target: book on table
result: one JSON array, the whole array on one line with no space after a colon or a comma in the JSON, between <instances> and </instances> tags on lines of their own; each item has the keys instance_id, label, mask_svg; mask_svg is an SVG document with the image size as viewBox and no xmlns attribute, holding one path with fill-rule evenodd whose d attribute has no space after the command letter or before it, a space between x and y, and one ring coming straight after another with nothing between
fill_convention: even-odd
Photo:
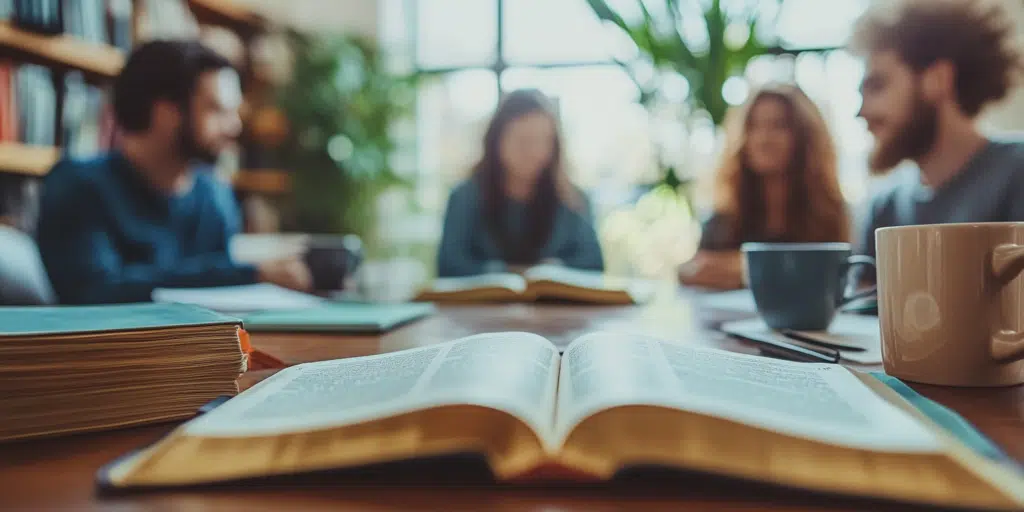
<instances>
[{"instance_id":1,"label":"book on table","mask_svg":"<svg viewBox=\"0 0 1024 512\"><path fill-rule=\"evenodd\" d=\"M69 307L0 307L0 437L0 441L76 433L190 418L202 407L218 397L238 394L237 377L246 370L247 357L242 348L244 335L238 320L200 308L178 304L141 304L133 305Z\"/></svg>"},{"instance_id":2,"label":"book on table","mask_svg":"<svg viewBox=\"0 0 1024 512\"><path fill-rule=\"evenodd\" d=\"M647 302L654 294L652 283L590 271L581 270L555 265L539 265L525 270L522 274L510 273L494 273L475 276L438 278L416 296L416 300L438 302L522 302L548 299L597 304L625 305Z\"/></svg>"},{"instance_id":3,"label":"book on table","mask_svg":"<svg viewBox=\"0 0 1024 512\"><path fill-rule=\"evenodd\" d=\"M433 314L435 310L434 305L417 303L378 303L334 301L314 295L291 290L268 283L247 285L204 288L155 289L152 295L154 302L189 304L240 317L248 332L317 332L362 334L385 332Z\"/></svg>"},{"instance_id":4,"label":"book on table","mask_svg":"<svg viewBox=\"0 0 1024 512\"><path fill-rule=\"evenodd\" d=\"M283 370L217 408L177 428L161 441L109 464L99 475L101 486L107 490L207 484L471 452L484 454L497 480L514 482L543 480L600 481L632 466L660 465L819 491L916 502L989 508L1024 506L1024 489L1020 475L972 451L876 378L835 365L787 362L622 334L592 333L575 340L562 357L550 341L528 333L482 334L443 344L373 356L302 364Z\"/></svg>"}]
</instances>

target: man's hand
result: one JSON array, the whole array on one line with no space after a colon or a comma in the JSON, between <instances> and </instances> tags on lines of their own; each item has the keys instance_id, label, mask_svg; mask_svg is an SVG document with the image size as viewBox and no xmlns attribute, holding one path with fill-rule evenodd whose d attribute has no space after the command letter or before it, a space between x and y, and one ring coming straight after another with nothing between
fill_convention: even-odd
<instances>
[{"instance_id":1,"label":"man's hand","mask_svg":"<svg viewBox=\"0 0 1024 512\"><path fill-rule=\"evenodd\" d=\"M313 279L310 270L302 260L295 258L287 258L263 262L258 265L258 280L298 291L308 292L312 290Z\"/></svg>"}]
</instances>

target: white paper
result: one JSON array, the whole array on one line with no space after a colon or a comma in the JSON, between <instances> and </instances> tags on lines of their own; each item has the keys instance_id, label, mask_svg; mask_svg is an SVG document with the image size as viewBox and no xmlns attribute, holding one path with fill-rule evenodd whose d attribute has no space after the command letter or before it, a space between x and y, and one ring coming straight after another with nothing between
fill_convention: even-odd
<instances>
[{"instance_id":1,"label":"white paper","mask_svg":"<svg viewBox=\"0 0 1024 512\"><path fill-rule=\"evenodd\" d=\"M191 304L225 313L240 313L258 311L300 309L322 306L326 304L327 300L316 296L291 290L267 283L249 285L203 288L157 288L152 295L152 301L170 303L174 302Z\"/></svg>"},{"instance_id":2,"label":"white paper","mask_svg":"<svg viewBox=\"0 0 1024 512\"><path fill-rule=\"evenodd\" d=\"M880 364L882 360L881 341L879 321L877 317L860 315L839 314L835 319L827 331L807 331L802 333L840 346L841 360L864 364ZM721 328L726 333L742 336L746 333L777 336L783 341L789 341L784 335L776 333L759 318L725 323ZM855 347L861 350L851 350L842 347Z\"/></svg>"},{"instance_id":3,"label":"white paper","mask_svg":"<svg viewBox=\"0 0 1024 512\"><path fill-rule=\"evenodd\" d=\"M937 451L940 445L934 435L905 413L877 396L851 373L838 365L797 363L680 344L636 336L624 341L620 335L596 333L577 340L567 350L562 363L556 432L563 439L582 419L604 409L631 404L658 405L708 414L791 435L838 445L883 451L906 452Z\"/></svg>"},{"instance_id":4,"label":"white paper","mask_svg":"<svg viewBox=\"0 0 1024 512\"><path fill-rule=\"evenodd\" d=\"M746 289L718 292L702 294L698 295L696 300L699 305L706 308L724 311L742 313L757 313L757 308L752 293Z\"/></svg>"},{"instance_id":5,"label":"white paper","mask_svg":"<svg viewBox=\"0 0 1024 512\"><path fill-rule=\"evenodd\" d=\"M307 431L360 423L413 411L448 405L476 405L504 411L522 420L543 437L552 431L554 416L554 390L557 384L558 352L550 342L538 336L524 333L500 333L474 336L453 342L380 355L303 364L285 370L185 426L189 435L241 437Z\"/></svg>"}]
</instances>

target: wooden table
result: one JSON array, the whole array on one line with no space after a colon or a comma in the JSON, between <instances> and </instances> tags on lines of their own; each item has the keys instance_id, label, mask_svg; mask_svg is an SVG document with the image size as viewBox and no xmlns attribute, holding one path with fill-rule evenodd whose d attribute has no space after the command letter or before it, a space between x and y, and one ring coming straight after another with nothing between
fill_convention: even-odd
<instances>
[{"instance_id":1,"label":"wooden table","mask_svg":"<svg viewBox=\"0 0 1024 512\"><path fill-rule=\"evenodd\" d=\"M95 494L94 473L102 465L128 451L154 441L175 425L163 425L135 429L5 445L0 445L0 510L257 510L468 510L483 511L528 510L711 510L762 509L796 511L825 510L909 510L907 506L821 496L702 476L624 482L602 487L510 488L476 483L469 485L479 475L453 475L453 481L441 484L432 473L403 479L400 487L381 480L346 481L328 477L290 479L263 484L188 491L171 491L110 497ZM706 323L717 319L699 310L688 296L644 307L618 308L553 305L521 305L444 307L437 315L381 336L283 335L253 335L254 346L290 364L334 358L357 356L432 344L479 332L523 330L541 334L562 346L583 333L598 330L636 332L748 352L754 349L708 331ZM914 385L919 392L955 409L1019 460L1024 461L1024 388L966 390ZM267 370L245 374L240 381L245 388L275 372Z\"/></svg>"}]
</instances>

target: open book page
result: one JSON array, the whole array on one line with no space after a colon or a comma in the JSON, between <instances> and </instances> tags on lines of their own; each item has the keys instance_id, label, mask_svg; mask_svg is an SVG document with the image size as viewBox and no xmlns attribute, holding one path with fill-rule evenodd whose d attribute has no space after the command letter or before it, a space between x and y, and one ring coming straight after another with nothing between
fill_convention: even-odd
<instances>
[{"instance_id":1,"label":"open book page","mask_svg":"<svg viewBox=\"0 0 1024 512\"><path fill-rule=\"evenodd\" d=\"M928 429L872 392L851 373L839 365L796 363L673 343L637 336L603 333L595 333L577 340L567 349L562 361L556 431L561 440L581 421L600 410L625 405L652 405L686 410L719 417L786 434L832 444L880 451L923 452L940 450L939 441Z\"/></svg>"},{"instance_id":2,"label":"open book page","mask_svg":"<svg viewBox=\"0 0 1024 512\"><path fill-rule=\"evenodd\" d=\"M607 276L600 272L580 270L558 265L538 265L528 269L523 274L527 281L549 281L583 288L599 290L628 290L631 284L630 279L619 277Z\"/></svg>"},{"instance_id":3,"label":"open book page","mask_svg":"<svg viewBox=\"0 0 1024 512\"><path fill-rule=\"evenodd\" d=\"M365 422L407 412L447 405L478 405L504 411L522 420L542 437L549 436L553 426L555 393L559 357L556 347L542 337L525 333L500 333L474 336L448 343L380 355L303 364L286 369L185 426L187 435L215 437L261 436L315 430Z\"/></svg>"},{"instance_id":4,"label":"open book page","mask_svg":"<svg viewBox=\"0 0 1024 512\"><path fill-rule=\"evenodd\" d=\"M511 273L494 273L463 277L449 277L436 279L427 290L433 293L448 293L487 288L502 288L521 293L526 291L527 283L521 276Z\"/></svg>"}]
</instances>

